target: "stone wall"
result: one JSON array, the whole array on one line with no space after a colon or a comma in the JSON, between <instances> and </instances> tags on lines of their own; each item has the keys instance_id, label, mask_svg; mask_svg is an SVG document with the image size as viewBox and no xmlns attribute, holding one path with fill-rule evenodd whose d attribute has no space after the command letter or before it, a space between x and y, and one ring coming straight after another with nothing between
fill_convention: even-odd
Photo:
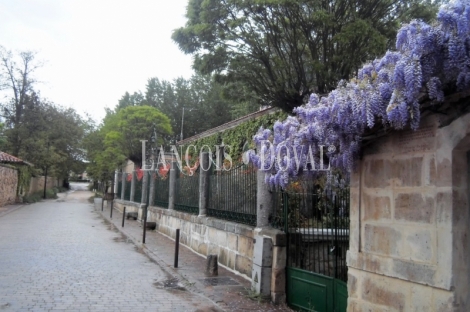
<instances>
[{"instance_id":1,"label":"stone wall","mask_svg":"<svg viewBox=\"0 0 470 312\"><path fill-rule=\"evenodd\" d=\"M30 187L28 193L28 195L44 190L44 185L45 179L44 175L39 177L33 177L31 178ZM57 178L48 176L47 179L47 183L46 188L49 189L59 186L58 183Z\"/></svg>"},{"instance_id":2,"label":"stone wall","mask_svg":"<svg viewBox=\"0 0 470 312\"><path fill-rule=\"evenodd\" d=\"M438 117L430 117L423 121L419 130L395 132L365 148L363 157L351 180L350 243L347 259L349 268L348 285L348 311L468 311L470 246L469 242L468 179L467 152L470 148L470 115L465 115L447 126L440 128Z\"/></svg>"},{"instance_id":3,"label":"stone wall","mask_svg":"<svg viewBox=\"0 0 470 312\"><path fill-rule=\"evenodd\" d=\"M16 169L11 168L0 165L0 207L10 204L14 204L16 200L16 196L18 181L18 173Z\"/></svg>"},{"instance_id":4,"label":"stone wall","mask_svg":"<svg viewBox=\"0 0 470 312\"><path fill-rule=\"evenodd\" d=\"M212 254L218 255L218 259L219 263L230 269L238 272L251 280L253 256L254 232L254 228L246 225L231 222L208 217L202 217L182 212L155 207L148 207L148 221L157 223L157 231L175 239L176 233L176 229L180 229L180 243L187 246L196 252L204 256ZM114 207L122 212L123 206L126 206L126 212L133 211L141 211L138 204L120 200L114 200Z\"/></svg>"}]
</instances>

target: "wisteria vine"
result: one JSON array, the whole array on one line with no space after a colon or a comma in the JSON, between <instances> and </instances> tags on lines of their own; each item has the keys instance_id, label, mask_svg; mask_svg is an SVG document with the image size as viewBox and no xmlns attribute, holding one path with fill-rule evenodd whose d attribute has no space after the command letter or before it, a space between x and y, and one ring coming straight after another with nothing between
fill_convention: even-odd
<instances>
[{"instance_id":1,"label":"wisteria vine","mask_svg":"<svg viewBox=\"0 0 470 312\"><path fill-rule=\"evenodd\" d=\"M321 98L316 94L311 95L308 103L295 109L295 116L290 116L286 120L276 122L272 130L260 129L253 139L258 147L257 152L250 152L250 159L261 170L265 171L267 182L285 188L291 179L302 173L313 174L319 171L323 152L332 167L348 172L352 169L359 154L361 139L365 131L378 123L390 128L399 129L409 126L415 130L420 126L420 99L427 97L438 105L444 100L444 90L460 91L470 87L470 0L459 0L443 6L439 10L436 23L432 25L419 21L413 21L399 29L396 41L396 51L388 51L383 57L364 65L358 72L358 76L349 81L341 81L336 89Z\"/></svg>"}]
</instances>

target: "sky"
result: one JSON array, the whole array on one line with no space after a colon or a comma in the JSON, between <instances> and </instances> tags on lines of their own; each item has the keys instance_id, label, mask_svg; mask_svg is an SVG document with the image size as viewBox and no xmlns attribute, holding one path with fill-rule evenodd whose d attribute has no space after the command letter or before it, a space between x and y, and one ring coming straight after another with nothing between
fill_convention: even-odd
<instances>
[{"instance_id":1,"label":"sky","mask_svg":"<svg viewBox=\"0 0 470 312\"><path fill-rule=\"evenodd\" d=\"M35 78L41 82L36 86L41 96L57 104L74 108L81 114L88 113L98 122L105 116L104 107L113 108L125 92L145 91L147 80L152 77L169 80L179 77L189 78L193 72L191 68L192 57L182 53L171 39L172 30L184 26L187 0L10 0L0 0L0 45L13 52L29 50L37 52L36 59L44 64L36 71Z\"/></svg>"}]
</instances>

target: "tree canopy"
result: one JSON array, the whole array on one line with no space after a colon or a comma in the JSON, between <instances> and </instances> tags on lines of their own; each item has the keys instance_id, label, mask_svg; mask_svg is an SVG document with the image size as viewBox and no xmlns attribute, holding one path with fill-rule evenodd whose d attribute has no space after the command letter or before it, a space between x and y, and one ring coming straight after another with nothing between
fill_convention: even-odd
<instances>
[{"instance_id":1,"label":"tree canopy","mask_svg":"<svg viewBox=\"0 0 470 312\"><path fill-rule=\"evenodd\" d=\"M13 53L0 46L0 85L6 97L0 103L0 107L5 121L1 135L0 141L4 141L0 147L6 152L32 163L39 171L48 169L49 173L61 178L67 178L71 169L80 172L85 169L82 142L87 126L87 121L70 108L65 108L42 99L36 89L36 80L34 76L36 70L41 64L36 58L36 54L30 51Z\"/></svg>"},{"instance_id":2,"label":"tree canopy","mask_svg":"<svg viewBox=\"0 0 470 312\"><path fill-rule=\"evenodd\" d=\"M445 95L467 90L470 86L470 56L468 43L470 39L470 0L461 0L442 6L437 16L437 22L431 25L421 21L413 21L403 26L399 31L396 38L396 50L387 52L384 56L364 65L353 79L340 83L337 89L322 97L317 94L311 94L309 103L294 110L295 116L291 116L281 122L276 122L272 130L262 128L254 138L259 147L256 153L251 153L251 158L260 169L266 172L269 183L284 187L294 178L304 173L317 174L321 160L322 145L332 166L347 172L351 170L359 156L362 138L366 130L382 126L388 129L418 128L422 111L426 109L447 116L447 122L469 111L467 102L442 105Z\"/></svg>"},{"instance_id":3,"label":"tree canopy","mask_svg":"<svg viewBox=\"0 0 470 312\"><path fill-rule=\"evenodd\" d=\"M289 111L303 103L311 92L326 93L334 88L340 79L347 79L354 75L363 63L382 54L391 46L400 22L418 17L427 21L432 18L438 9L433 0L386 0L364 1L342 0L329 1L317 0L260 0L250 1L228 0L189 0L186 13L187 21L186 25L174 31L172 37L183 52L194 55L193 67L202 74L217 73L219 81L241 82L258 96L260 104L276 106Z\"/></svg>"},{"instance_id":4,"label":"tree canopy","mask_svg":"<svg viewBox=\"0 0 470 312\"><path fill-rule=\"evenodd\" d=\"M142 145L141 140L150 140L155 129L157 135L155 144L160 145L164 143L164 138L172 133L170 121L164 114L154 107L144 105L142 106L130 106L120 109L116 112L109 112L104 119L103 124L88 135L86 141L87 157L90 162L88 168L88 172L92 177L100 179L107 178L111 178L115 170L120 167L126 159L131 159L136 165L140 166L142 162Z\"/></svg>"},{"instance_id":5,"label":"tree canopy","mask_svg":"<svg viewBox=\"0 0 470 312\"><path fill-rule=\"evenodd\" d=\"M148 80L144 94L139 91L132 94L126 92L119 101L114 111L117 112L124 107L148 105L156 108L169 117L173 132L165 137L165 144L173 143L181 139L181 132L184 138L194 135L255 111L259 108L254 94L238 83L219 83L210 75L195 75L189 79L179 78L172 81L162 80L155 77ZM183 131L180 130L183 122Z\"/></svg>"},{"instance_id":6,"label":"tree canopy","mask_svg":"<svg viewBox=\"0 0 470 312\"><path fill-rule=\"evenodd\" d=\"M0 150L4 150L3 149L6 143L6 136L4 134L4 130L5 126L4 123L0 122Z\"/></svg>"}]
</instances>

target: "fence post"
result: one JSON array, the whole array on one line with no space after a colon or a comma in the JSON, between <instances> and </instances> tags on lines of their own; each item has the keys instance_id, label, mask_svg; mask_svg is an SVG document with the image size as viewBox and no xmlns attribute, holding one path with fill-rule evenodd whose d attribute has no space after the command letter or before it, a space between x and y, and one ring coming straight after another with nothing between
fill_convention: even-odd
<instances>
[{"instance_id":1,"label":"fence post","mask_svg":"<svg viewBox=\"0 0 470 312\"><path fill-rule=\"evenodd\" d=\"M172 162L169 175L169 192L168 207L169 211L174 209L176 190L176 180L178 176L179 172L178 169L177 162Z\"/></svg>"},{"instance_id":2,"label":"fence post","mask_svg":"<svg viewBox=\"0 0 470 312\"><path fill-rule=\"evenodd\" d=\"M209 158L209 152L202 152L200 158L199 193L200 193L199 200L199 216L207 216L207 210L209 191L209 185L210 171L209 169L211 164Z\"/></svg>"},{"instance_id":3,"label":"fence post","mask_svg":"<svg viewBox=\"0 0 470 312\"><path fill-rule=\"evenodd\" d=\"M258 228L265 227L269 226L269 221L270 217L273 213L273 195L270 191L267 183L265 183L265 172L258 170L257 173L257 220L256 225Z\"/></svg>"},{"instance_id":4,"label":"fence post","mask_svg":"<svg viewBox=\"0 0 470 312\"><path fill-rule=\"evenodd\" d=\"M121 190L121 200L124 200L125 194L125 190L127 177L127 173L125 173L123 172L121 176L122 189Z\"/></svg>"},{"instance_id":5,"label":"fence post","mask_svg":"<svg viewBox=\"0 0 470 312\"><path fill-rule=\"evenodd\" d=\"M132 174L131 188L130 193L130 201L132 202L134 201L135 193L136 176L136 172L134 169L131 174Z\"/></svg>"}]
</instances>

